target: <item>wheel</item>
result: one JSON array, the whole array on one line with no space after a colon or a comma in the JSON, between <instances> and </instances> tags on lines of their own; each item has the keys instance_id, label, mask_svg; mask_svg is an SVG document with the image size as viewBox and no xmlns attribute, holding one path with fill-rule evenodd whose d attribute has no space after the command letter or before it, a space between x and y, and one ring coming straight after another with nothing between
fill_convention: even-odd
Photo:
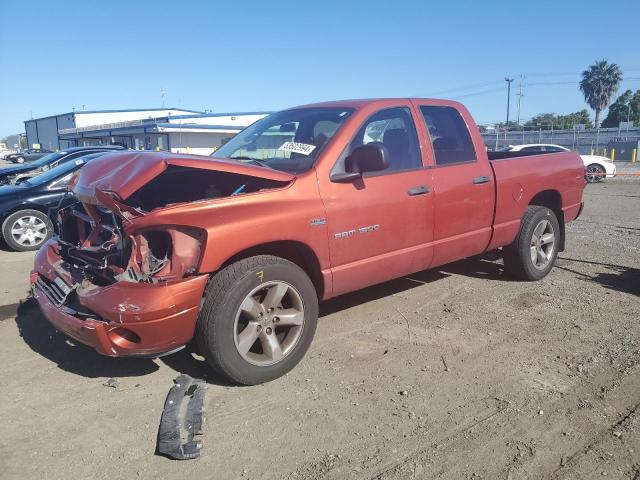
<instances>
[{"instance_id":1,"label":"wheel","mask_svg":"<svg viewBox=\"0 0 640 480\"><path fill-rule=\"evenodd\" d=\"M553 267L558 253L557 249L560 231L558 220L554 212L548 208L540 206L529 206L522 219L518 235L512 244L504 248L504 261L505 269L518 278L530 281L539 280L545 277Z\"/></svg>"},{"instance_id":2,"label":"wheel","mask_svg":"<svg viewBox=\"0 0 640 480\"><path fill-rule=\"evenodd\" d=\"M53 225L49 218L42 212L35 210L22 210L9 215L2 224L2 233L5 243L14 250L19 251L25 251L36 250L47 240L51 237L53 230Z\"/></svg>"},{"instance_id":3,"label":"wheel","mask_svg":"<svg viewBox=\"0 0 640 480\"><path fill-rule=\"evenodd\" d=\"M247 385L254 385L270 381L285 374L298 364L308 349L315 333L318 314L318 298L313 284L305 272L294 263L278 257L263 255L241 260L230 265L218 272L210 281L205 292L205 299L197 322L196 339L202 353L213 368L236 383Z\"/></svg>"},{"instance_id":4,"label":"wheel","mask_svg":"<svg viewBox=\"0 0 640 480\"><path fill-rule=\"evenodd\" d=\"M17 157L15 160L16 163L20 163L20 164L25 162L25 161L24 157L20 156L21 157Z\"/></svg>"},{"instance_id":5,"label":"wheel","mask_svg":"<svg viewBox=\"0 0 640 480\"><path fill-rule=\"evenodd\" d=\"M591 164L587 166L585 178L588 183L593 183L602 181L605 177L606 173L604 168L597 164Z\"/></svg>"}]
</instances>

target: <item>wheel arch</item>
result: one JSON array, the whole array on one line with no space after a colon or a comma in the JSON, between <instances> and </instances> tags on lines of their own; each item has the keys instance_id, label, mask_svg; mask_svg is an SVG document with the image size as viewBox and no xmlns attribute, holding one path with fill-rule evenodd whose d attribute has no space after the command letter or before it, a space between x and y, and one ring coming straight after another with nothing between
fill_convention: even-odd
<instances>
[{"instance_id":1,"label":"wheel arch","mask_svg":"<svg viewBox=\"0 0 640 480\"><path fill-rule=\"evenodd\" d=\"M235 254L224 262L220 268L223 268L237 261L250 257L258 255L270 255L286 259L300 267L310 278L315 288L319 298L322 298L325 290L325 285L321 270L319 259L313 249L303 242L292 240L280 240L257 245L245 249Z\"/></svg>"},{"instance_id":2,"label":"wheel arch","mask_svg":"<svg viewBox=\"0 0 640 480\"><path fill-rule=\"evenodd\" d=\"M542 206L548 208L554 212L558 220L560 231L559 251L564 251L565 247L565 229L564 214L562 208L562 197L559 191L555 190L544 190L533 196L528 205L531 206Z\"/></svg>"},{"instance_id":3,"label":"wheel arch","mask_svg":"<svg viewBox=\"0 0 640 480\"><path fill-rule=\"evenodd\" d=\"M40 205L36 204L20 204L12 206L3 212L0 218L0 226L2 226L7 218L13 214L22 210L34 210L38 211L42 213L48 217L48 209Z\"/></svg>"}]
</instances>

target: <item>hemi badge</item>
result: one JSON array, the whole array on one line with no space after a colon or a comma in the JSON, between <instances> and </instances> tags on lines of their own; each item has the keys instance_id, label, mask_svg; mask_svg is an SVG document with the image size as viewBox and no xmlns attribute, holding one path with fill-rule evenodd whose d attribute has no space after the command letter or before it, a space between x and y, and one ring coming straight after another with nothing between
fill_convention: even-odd
<instances>
[{"instance_id":1,"label":"hemi badge","mask_svg":"<svg viewBox=\"0 0 640 480\"><path fill-rule=\"evenodd\" d=\"M312 219L310 222L311 226L316 226L325 225L326 223L326 218L315 218L317 219Z\"/></svg>"}]
</instances>

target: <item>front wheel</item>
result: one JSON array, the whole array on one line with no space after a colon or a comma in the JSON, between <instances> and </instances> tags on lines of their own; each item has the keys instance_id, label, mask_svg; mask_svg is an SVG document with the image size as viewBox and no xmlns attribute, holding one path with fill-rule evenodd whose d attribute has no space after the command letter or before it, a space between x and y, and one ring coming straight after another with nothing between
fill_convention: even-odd
<instances>
[{"instance_id":1,"label":"front wheel","mask_svg":"<svg viewBox=\"0 0 640 480\"><path fill-rule=\"evenodd\" d=\"M15 162L21 164L25 162L25 158L23 157L17 157L15 160Z\"/></svg>"},{"instance_id":2,"label":"front wheel","mask_svg":"<svg viewBox=\"0 0 640 480\"><path fill-rule=\"evenodd\" d=\"M593 183L602 181L606 175L605 169L601 166L597 164L591 164L587 166L585 178L588 183Z\"/></svg>"},{"instance_id":3,"label":"front wheel","mask_svg":"<svg viewBox=\"0 0 640 480\"><path fill-rule=\"evenodd\" d=\"M197 323L196 339L204 356L213 368L238 384L253 385L268 382L285 374L298 364L308 349L315 333L318 314L318 299L313 283L302 269L290 261L277 257L262 255L241 260L226 267L213 276L206 290L204 302Z\"/></svg>"},{"instance_id":4,"label":"front wheel","mask_svg":"<svg viewBox=\"0 0 640 480\"><path fill-rule=\"evenodd\" d=\"M16 212L8 216L2 224L2 233L5 243L14 250L19 251L24 251L37 250L44 242L50 238L53 232L53 225L49 218L43 213L39 211L29 209Z\"/></svg>"},{"instance_id":5,"label":"front wheel","mask_svg":"<svg viewBox=\"0 0 640 480\"><path fill-rule=\"evenodd\" d=\"M504 248L504 264L507 271L520 279L530 281L539 280L545 277L553 267L558 253L560 229L558 220L554 212L547 207L537 206L529 206L523 216L518 234L513 243Z\"/></svg>"}]
</instances>

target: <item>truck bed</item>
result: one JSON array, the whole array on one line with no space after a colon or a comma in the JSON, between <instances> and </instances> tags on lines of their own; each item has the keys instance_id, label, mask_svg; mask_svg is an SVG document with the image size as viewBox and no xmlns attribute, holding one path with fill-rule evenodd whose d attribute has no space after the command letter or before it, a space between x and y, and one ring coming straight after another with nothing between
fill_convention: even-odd
<instances>
[{"instance_id":1,"label":"truck bed","mask_svg":"<svg viewBox=\"0 0 640 480\"><path fill-rule=\"evenodd\" d=\"M496 190L494 224L494 233L488 250L510 243L515 237L525 210L535 196L545 195L562 207L557 214L562 216L561 224L572 220L580 213L584 183L584 166L577 152L544 152L528 151L526 152L487 152L495 178Z\"/></svg>"}]
</instances>

